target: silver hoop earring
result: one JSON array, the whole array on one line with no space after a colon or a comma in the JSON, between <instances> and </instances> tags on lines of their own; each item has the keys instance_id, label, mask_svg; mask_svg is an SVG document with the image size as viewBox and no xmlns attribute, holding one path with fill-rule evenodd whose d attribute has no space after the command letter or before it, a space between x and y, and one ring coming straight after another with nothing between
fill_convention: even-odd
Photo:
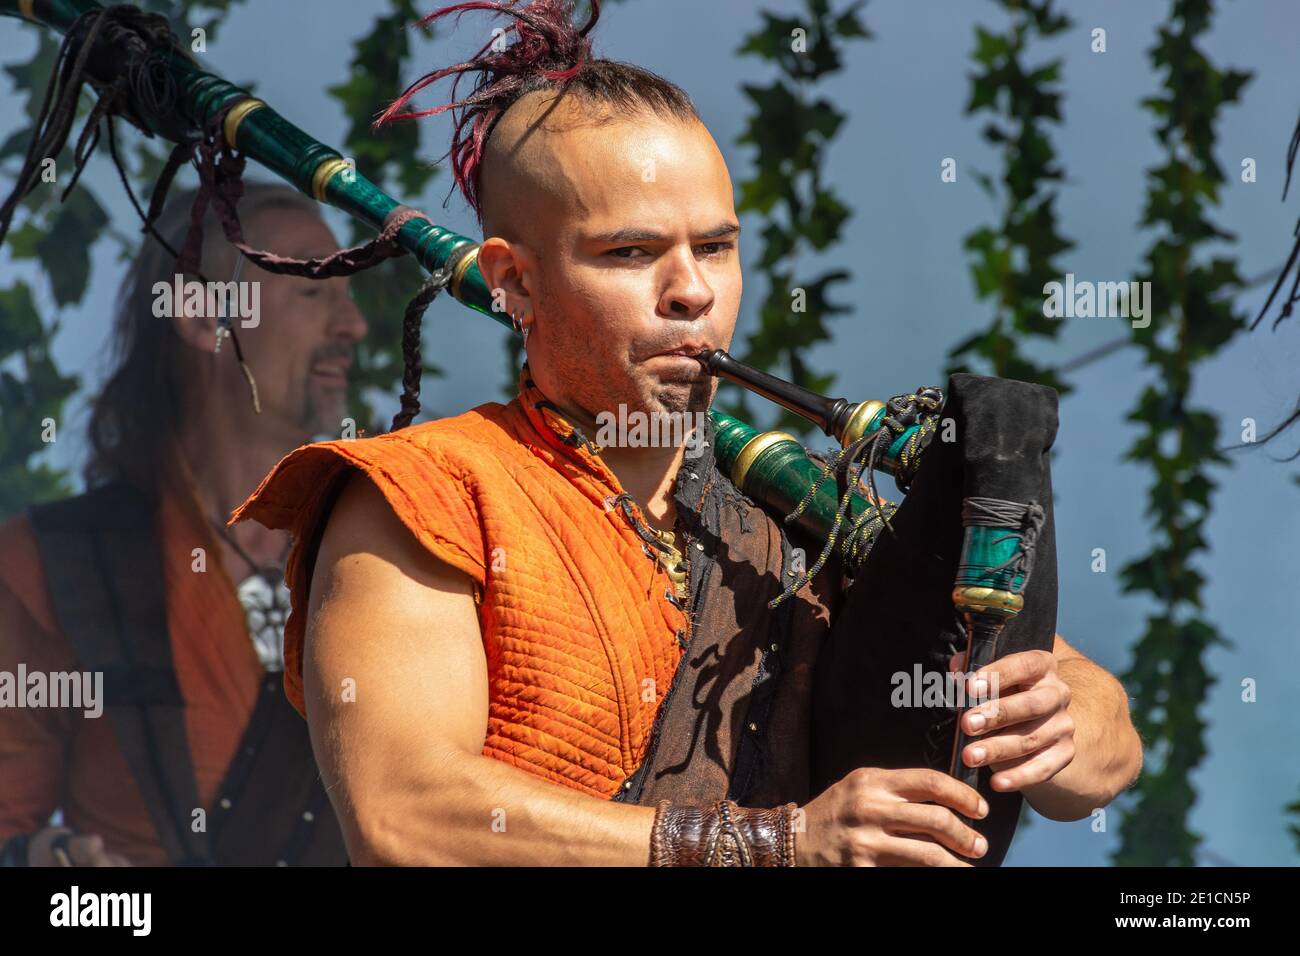
<instances>
[{"instance_id":1,"label":"silver hoop earring","mask_svg":"<svg viewBox=\"0 0 1300 956\"><path fill-rule=\"evenodd\" d=\"M522 327L523 346L525 350L527 349L528 339L532 326L529 324Z\"/></svg>"}]
</instances>

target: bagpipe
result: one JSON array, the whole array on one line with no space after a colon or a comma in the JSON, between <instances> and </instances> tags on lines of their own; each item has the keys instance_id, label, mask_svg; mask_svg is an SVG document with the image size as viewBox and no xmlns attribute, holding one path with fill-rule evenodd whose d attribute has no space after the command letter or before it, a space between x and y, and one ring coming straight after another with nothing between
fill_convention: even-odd
<instances>
[{"instance_id":1,"label":"bagpipe","mask_svg":"<svg viewBox=\"0 0 1300 956\"><path fill-rule=\"evenodd\" d=\"M699 356L707 371L798 413L840 444L839 453L819 461L793 435L761 430L714 408L715 459L737 488L825 547L773 603L775 607L834 560L848 583L844 602L817 660L812 719L813 794L857 767L934 767L979 788L991 805L989 817L972 823L991 843L982 866L1002 861L1018 818L1021 796L990 791L987 771L965 767L959 755L967 740L956 722L970 702L954 698L948 659L964 650L967 674L1010 652L1052 649L1055 634L1057 581L1049 454L1057 429L1057 392L1041 385L961 373L950 375L946 389L927 387L883 401L829 399L741 363L720 351ZM90 82L100 99L77 145L79 163L93 149L106 118L111 146L115 116L177 145L151 200L147 229L179 165L195 159L201 176L200 200L215 203L228 238L262 267L312 276L339 275L393 255L411 254L431 277L409 307L406 338L415 337L416 372L404 379L403 408L393 426L409 423L418 405L418 316L443 289L463 304L510 327L477 265L478 242L443 227L385 193L337 151L310 137L257 97L201 68L176 40L164 19L126 4L105 8L93 0L0 0L0 14L45 24L66 36L24 173L0 217L0 239L16 206L35 185L34 164L61 149L71 127L81 83ZM287 260L243 246L235 209L243 157L251 158L314 199L342 210L380 233L373 243L321 260ZM874 492L876 471L892 476L905 497L900 505L885 501ZM180 257L195 270L196 252L189 243Z\"/></svg>"}]
</instances>

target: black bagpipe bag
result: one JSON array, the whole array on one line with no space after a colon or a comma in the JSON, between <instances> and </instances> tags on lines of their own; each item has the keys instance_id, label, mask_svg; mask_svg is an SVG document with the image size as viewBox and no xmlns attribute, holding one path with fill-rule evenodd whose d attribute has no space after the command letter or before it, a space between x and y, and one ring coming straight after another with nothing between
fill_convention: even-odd
<instances>
[{"instance_id":1,"label":"black bagpipe bag","mask_svg":"<svg viewBox=\"0 0 1300 956\"><path fill-rule=\"evenodd\" d=\"M1052 651L1056 627L1058 585L1049 455L1058 427L1058 392L1045 386L956 372L950 377L940 424L924 453L910 489L892 520L896 535L883 531L854 577L816 664L811 714L812 793L818 793L857 767L950 769L957 709L949 706L894 706L895 674L912 681L915 666L946 675L951 655L966 648L966 633L951 599L963 542L961 511L964 496L982 496L1041 505L1046 513L1023 592L1024 609L1004 627L994 657L1035 649ZM988 817L973 824L989 841L989 851L976 865L1000 866L1014 834L1022 806L1021 794L990 791L988 767L980 769L979 788L991 807ZM955 440L943 441L946 418L955 424Z\"/></svg>"}]
</instances>

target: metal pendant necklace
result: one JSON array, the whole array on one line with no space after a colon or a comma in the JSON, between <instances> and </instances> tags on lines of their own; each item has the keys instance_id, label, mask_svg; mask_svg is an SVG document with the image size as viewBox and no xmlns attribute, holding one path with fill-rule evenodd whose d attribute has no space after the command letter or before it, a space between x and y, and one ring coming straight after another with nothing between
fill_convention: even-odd
<instances>
[{"instance_id":1,"label":"metal pendant necklace","mask_svg":"<svg viewBox=\"0 0 1300 956\"><path fill-rule=\"evenodd\" d=\"M290 592L284 582L285 564L291 543L287 543L279 560L260 564L252 559L225 526L209 516L209 522L220 536L248 566L251 573L236 586L237 596L244 610L248 632L260 662L266 671L282 671L284 666L283 657L284 628L290 611Z\"/></svg>"}]
</instances>

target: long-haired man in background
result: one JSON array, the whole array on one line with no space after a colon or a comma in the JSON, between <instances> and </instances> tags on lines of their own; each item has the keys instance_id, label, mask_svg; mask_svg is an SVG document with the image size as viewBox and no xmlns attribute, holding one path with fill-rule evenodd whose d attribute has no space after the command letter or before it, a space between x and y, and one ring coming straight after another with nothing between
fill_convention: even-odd
<instances>
[{"instance_id":1,"label":"long-haired man in background","mask_svg":"<svg viewBox=\"0 0 1300 956\"><path fill-rule=\"evenodd\" d=\"M219 351L213 298L202 308L187 307L172 255L150 237L126 278L116 316L115 364L90 413L86 494L28 510L0 528L0 671L31 675L53 687L57 675L88 673L103 681L98 711L46 705L0 709L0 860L10 865L247 864L344 864L346 857L336 821L317 776L305 726L284 700L281 677L287 535L254 525L226 529L227 515L282 455L316 435L338 434L344 417L349 364L366 327L343 278L320 281L269 274L240 258L208 213L201 270L207 279L224 282L238 275L255 309L232 318L260 399L260 415L229 342ZM286 186L250 183L239 208L250 243L300 257L326 255L338 247L314 202ZM155 226L176 250L187 235L194 192L173 196ZM61 826L48 825L55 810L62 810Z\"/></svg>"}]
</instances>

